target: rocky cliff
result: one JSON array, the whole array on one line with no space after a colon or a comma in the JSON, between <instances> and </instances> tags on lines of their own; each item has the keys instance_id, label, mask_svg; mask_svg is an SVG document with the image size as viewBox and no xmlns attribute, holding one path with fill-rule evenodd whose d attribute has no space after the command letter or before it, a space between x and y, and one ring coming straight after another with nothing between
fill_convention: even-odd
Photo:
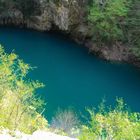
<instances>
[{"instance_id":1,"label":"rocky cliff","mask_svg":"<svg viewBox=\"0 0 140 140\"><path fill-rule=\"evenodd\" d=\"M17 26L30 28L35 29L41 31L53 30L57 30L70 34L73 38L81 43L85 42L85 39L91 37L90 33L90 29L87 23L87 8L89 1L90 0L25 0L24 2L20 2L23 0L6 0L2 2L0 2L4 4L0 6L0 25L13 25ZM32 6L30 6L29 7L30 1ZM27 14L26 11L30 11ZM8 2L10 1L11 3Z\"/></svg>"},{"instance_id":2,"label":"rocky cliff","mask_svg":"<svg viewBox=\"0 0 140 140\"><path fill-rule=\"evenodd\" d=\"M10 2L13 4L4 4L4 5L0 10L0 24L2 25L11 24L18 25L22 25L39 30L46 31L44 30L49 30L55 26L60 30L67 31L71 31L71 30L76 28L80 25L84 24L85 21L86 7L88 0L50 0L52 1L46 0L38 0L40 1L32 0L24 0L27 1L27 2L21 3L21 5L18 5L20 0L15 0L17 1ZM28 2L28 1L32 1L32 5L31 7L23 8L28 5ZM30 10L30 8L32 8L31 13L29 12L30 15L28 15L23 11L26 10ZM35 4L37 6L32 6ZM7 1L9 0L5 0Z\"/></svg>"}]
</instances>

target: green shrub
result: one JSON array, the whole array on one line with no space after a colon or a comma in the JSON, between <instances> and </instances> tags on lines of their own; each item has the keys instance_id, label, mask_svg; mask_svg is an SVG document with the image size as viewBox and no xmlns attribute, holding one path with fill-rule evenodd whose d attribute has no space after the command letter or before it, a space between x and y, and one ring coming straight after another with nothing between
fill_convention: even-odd
<instances>
[{"instance_id":1,"label":"green shrub","mask_svg":"<svg viewBox=\"0 0 140 140\"><path fill-rule=\"evenodd\" d=\"M93 31L93 38L97 43L101 45L103 43L113 43L118 40L122 40L123 36L123 30L125 18L126 18L129 10L130 0L92 0L92 6L89 7L89 12L88 19L89 23L94 27L92 27Z\"/></svg>"},{"instance_id":2,"label":"green shrub","mask_svg":"<svg viewBox=\"0 0 140 140\"><path fill-rule=\"evenodd\" d=\"M85 126L85 124L82 128L82 133L80 137L80 140L139 140L140 138L140 113L131 113L126 107L125 109L125 105L122 99L117 99L117 104L115 108L113 109L109 109L109 111L105 111L105 107L104 109L103 105L99 112L96 113L96 112L92 110L88 110L89 113L91 118L90 119L89 124Z\"/></svg>"},{"instance_id":3,"label":"green shrub","mask_svg":"<svg viewBox=\"0 0 140 140\"><path fill-rule=\"evenodd\" d=\"M7 128L11 130L19 130L26 133L30 133L40 128L44 128L47 126L47 122L45 118L43 118L43 117L39 111L40 109L43 110L42 105L43 105L43 101L36 97L35 94L36 89L37 89L44 86L43 84L37 81L33 81L27 78L27 76L28 72L32 69L29 65L24 63L23 61L19 59L17 55L13 53L9 54L5 53L3 47L0 47L0 126Z\"/></svg>"}]
</instances>

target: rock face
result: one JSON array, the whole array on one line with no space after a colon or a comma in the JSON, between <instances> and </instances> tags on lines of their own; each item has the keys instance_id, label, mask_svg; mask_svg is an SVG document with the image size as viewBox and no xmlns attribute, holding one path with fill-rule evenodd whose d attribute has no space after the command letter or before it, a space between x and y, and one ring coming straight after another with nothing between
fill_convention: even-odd
<instances>
[{"instance_id":1,"label":"rock face","mask_svg":"<svg viewBox=\"0 0 140 140\"><path fill-rule=\"evenodd\" d=\"M85 38L90 34L89 32L90 30L87 24L86 18L87 16L87 6L90 0L29 0L25 0L25 2L21 2L21 0L11 0L11 3L9 3L9 0L6 0L2 2L6 8L1 9L1 6L0 8L0 25L11 25L30 28L41 31L53 30L57 30L61 31L65 33L69 33L75 40L80 42L81 43L85 42ZM32 6L34 7L32 8L28 6L29 1L34 5L33 2L37 6ZM27 14L26 11L29 11L30 15ZM1 1L0 4L1 5Z\"/></svg>"},{"instance_id":2,"label":"rock face","mask_svg":"<svg viewBox=\"0 0 140 140\"><path fill-rule=\"evenodd\" d=\"M93 44L93 42L89 41L86 45L89 49L90 52L93 52L97 54L102 58L104 58L109 61L128 61L130 56L131 56L131 53L128 47L123 45L124 44L119 43L111 46L112 47L105 46L101 48Z\"/></svg>"},{"instance_id":3,"label":"rock face","mask_svg":"<svg viewBox=\"0 0 140 140\"><path fill-rule=\"evenodd\" d=\"M23 12L21 7L20 9L14 1L13 2L11 7L9 3L9 8L7 5L7 8L2 10L0 13L0 23L1 25L12 24L16 24L14 25L20 24L22 25L23 24L28 27L36 29L45 31L46 30L50 30L51 27L55 25L59 29L65 31L69 31L73 28L77 26L81 25L82 22L84 22L84 16L86 8L85 4L87 4L88 0L50 0L39 0L37 4L39 5L33 10L40 11L39 13L35 13L31 15L27 19L27 14L25 17ZM37 1L35 0L30 0L33 1ZM29 2L27 0L25 1ZM7 1L9 0L5 0Z\"/></svg>"},{"instance_id":4,"label":"rock face","mask_svg":"<svg viewBox=\"0 0 140 140\"><path fill-rule=\"evenodd\" d=\"M87 7L89 0L25 0L25 2L21 2L21 0L11 0L11 3L9 3L9 0L5 0L0 5L4 4L5 9L0 7L0 25L12 25L30 28L41 31L53 30L55 29L71 34L72 37L76 40L80 42L83 41L84 43L85 38L89 35L89 31L86 19L87 13ZM33 2L37 5L32 8L28 5L29 1ZM30 9L32 9L29 16L26 12L26 11L30 11ZM21 3L21 5L18 4Z\"/></svg>"},{"instance_id":5,"label":"rock face","mask_svg":"<svg viewBox=\"0 0 140 140\"><path fill-rule=\"evenodd\" d=\"M72 30L73 26L78 26L82 23L80 22L84 22L83 14L85 14L85 11L83 11L87 8L84 8L84 7L88 0L63 0L55 1L57 0L52 0L48 2L45 1L47 0L40 0L40 6L42 10L42 12L41 16L42 16L46 19L48 19L48 23L49 21L51 26L55 25L59 29L64 31L68 31Z\"/></svg>"},{"instance_id":6,"label":"rock face","mask_svg":"<svg viewBox=\"0 0 140 140\"><path fill-rule=\"evenodd\" d=\"M51 132L42 131L38 130L39 131L36 131L31 135L24 134L20 132L19 131L15 132L15 136L12 136L8 134L4 133L5 134L0 134L0 140L79 140L75 138L72 138L65 136L58 135Z\"/></svg>"}]
</instances>

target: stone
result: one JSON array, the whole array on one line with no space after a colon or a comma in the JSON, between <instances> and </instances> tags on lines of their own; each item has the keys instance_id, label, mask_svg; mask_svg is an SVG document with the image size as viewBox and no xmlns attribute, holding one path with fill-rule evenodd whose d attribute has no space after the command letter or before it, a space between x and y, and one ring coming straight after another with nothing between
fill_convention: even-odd
<instances>
[{"instance_id":1,"label":"stone","mask_svg":"<svg viewBox=\"0 0 140 140\"><path fill-rule=\"evenodd\" d=\"M12 136L8 133L5 133L8 131L4 131L4 133L2 134L0 134L0 140L79 140L75 138L71 138L67 136L62 136L54 133L41 130L38 130L36 131L31 135L25 134L19 131L15 131L14 134L14 136Z\"/></svg>"},{"instance_id":2,"label":"stone","mask_svg":"<svg viewBox=\"0 0 140 140\"><path fill-rule=\"evenodd\" d=\"M72 138L65 136L58 135L50 132L48 132L37 130L39 131L34 132L30 139L28 140L77 140L79 139Z\"/></svg>"}]
</instances>

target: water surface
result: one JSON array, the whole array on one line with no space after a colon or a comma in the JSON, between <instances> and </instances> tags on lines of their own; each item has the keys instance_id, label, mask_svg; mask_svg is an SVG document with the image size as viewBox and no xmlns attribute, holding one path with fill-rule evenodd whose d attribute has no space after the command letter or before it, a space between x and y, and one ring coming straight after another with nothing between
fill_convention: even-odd
<instances>
[{"instance_id":1,"label":"water surface","mask_svg":"<svg viewBox=\"0 0 140 140\"><path fill-rule=\"evenodd\" d=\"M102 60L90 54L88 54L88 50L82 46L77 44L66 37L59 35L61 34L43 33L25 29L7 28L0 28L0 41L2 45L4 45L7 52L15 51L25 62L37 67L30 75L34 79L38 79L46 85L45 89L39 90L40 95L47 101L46 111L47 117L50 119L59 106L61 108L66 108L70 106L74 108L78 111L83 112L86 106L92 106L96 107L100 103L102 98L106 99L108 104L112 105L116 97L123 97L125 101L129 104L133 111L140 111L140 70L131 65L123 64L112 64L108 62Z\"/></svg>"}]
</instances>

